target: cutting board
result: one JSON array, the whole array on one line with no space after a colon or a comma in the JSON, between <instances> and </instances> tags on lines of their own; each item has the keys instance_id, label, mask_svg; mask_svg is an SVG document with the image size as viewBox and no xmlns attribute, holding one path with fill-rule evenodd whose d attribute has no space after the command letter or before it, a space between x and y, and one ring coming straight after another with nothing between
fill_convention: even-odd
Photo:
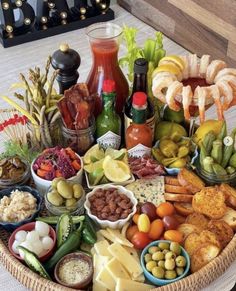
<instances>
[{"instance_id":1,"label":"cutting board","mask_svg":"<svg viewBox=\"0 0 236 291\"><path fill-rule=\"evenodd\" d=\"M166 35L187 49L198 54L199 57L203 54L210 54L214 58L223 59L229 64L227 65L236 67L236 0L118 0L119 4L131 13L156 29L161 31Z\"/></svg>"}]
</instances>

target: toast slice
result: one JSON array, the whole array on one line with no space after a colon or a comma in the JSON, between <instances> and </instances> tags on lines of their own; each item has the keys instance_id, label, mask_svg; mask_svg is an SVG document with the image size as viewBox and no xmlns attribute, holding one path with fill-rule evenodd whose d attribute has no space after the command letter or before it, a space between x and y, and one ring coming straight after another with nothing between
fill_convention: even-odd
<instances>
[{"instance_id":1,"label":"toast slice","mask_svg":"<svg viewBox=\"0 0 236 291\"><path fill-rule=\"evenodd\" d=\"M172 185L165 184L165 192L180 194L185 194L192 195L192 193L184 187L180 186Z\"/></svg>"},{"instance_id":2,"label":"toast slice","mask_svg":"<svg viewBox=\"0 0 236 291\"><path fill-rule=\"evenodd\" d=\"M211 243L215 245L221 249L221 245L216 235L208 230L205 230L201 232L200 235L194 232L188 235L186 239L185 238L184 247L187 252L191 257L195 251L202 245L206 243Z\"/></svg>"},{"instance_id":3,"label":"toast slice","mask_svg":"<svg viewBox=\"0 0 236 291\"><path fill-rule=\"evenodd\" d=\"M224 220L235 232L236 230L236 211L234 209L227 207L227 210L225 214L222 218L222 220Z\"/></svg>"},{"instance_id":4,"label":"toast slice","mask_svg":"<svg viewBox=\"0 0 236 291\"><path fill-rule=\"evenodd\" d=\"M165 184L179 186L181 186L179 183L178 179L176 178L178 177L166 176L165 177Z\"/></svg>"},{"instance_id":5,"label":"toast slice","mask_svg":"<svg viewBox=\"0 0 236 291\"><path fill-rule=\"evenodd\" d=\"M202 214L195 212L191 214L186 218L186 223L192 224L197 226L203 230L206 229L209 222L209 219L207 217Z\"/></svg>"},{"instance_id":6,"label":"toast slice","mask_svg":"<svg viewBox=\"0 0 236 291\"><path fill-rule=\"evenodd\" d=\"M212 232L216 235L219 242L220 242L221 246L222 249L228 244L233 237L234 235L234 233L231 227L223 220L211 220L208 224L207 230L211 231Z\"/></svg>"},{"instance_id":7,"label":"toast slice","mask_svg":"<svg viewBox=\"0 0 236 291\"><path fill-rule=\"evenodd\" d=\"M217 257L220 252L220 248L213 244L209 243L205 243L195 250L195 251L191 257L191 272L193 273L199 270L206 265L215 258Z\"/></svg>"},{"instance_id":8,"label":"toast slice","mask_svg":"<svg viewBox=\"0 0 236 291\"><path fill-rule=\"evenodd\" d=\"M184 194L167 193L164 193L164 197L166 201L179 202L187 202L191 203L193 198L193 196L192 195Z\"/></svg>"},{"instance_id":9,"label":"toast slice","mask_svg":"<svg viewBox=\"0 0 236 291\"><path fill-rule=\"evenodd\" d=\"M180 184L192 193L194 194L202 189L205 185L205 183L192 171L185 169L187 168L182 168L179 172L177 177Z\"/></svg>"},{"instance_id":10,"label":"toast slice","mask_svg":"<svg viewBox=\"0 0 236 291\"><path fill-rule=\"evenodd\" d=\"M194 211L192 207L192 203L180 202L175 202L174 204L175 210L176 208L177 213L181 214L179 215L187 216L193 213Z\"/></svg>"},{"instance_id":11,"label":"toast slice","mask_svg":"<svg viewBox=\"0 0 236 291\"><path fill-rule=\"evenodd\" d=\"M225 194L226 202L227 205L235 209L236 209L236 189L235 189L229 185L224 183L222 183L219 187L220 190Z\"/></svg>"},{"instance_id":12,"label":"toast slice","mask_svg":"<svg viewBox=\"0 0 236 291\"><path fill-rule=\"evenodd\" d=\"M195 212L201 213L212 219L219 219L223 217L226 212L225 196L224 196L223 192L216 187L205 187L199 192L194 195L192 202L192 205Z\"/></svg>"},{"instance_id":13,"label":"toast slice","mask_svg":"<svg viewBox=\"0 0 236 291\"><path fill-rule=\"evenodd\" d=\"M189 234L194 232L195 233L200 234L201 230L199 227L188 223L182 223L184 224L180 224L177 229L179 231L183 234L183 240L185 240Z\"/></svg>"}]
</instances>

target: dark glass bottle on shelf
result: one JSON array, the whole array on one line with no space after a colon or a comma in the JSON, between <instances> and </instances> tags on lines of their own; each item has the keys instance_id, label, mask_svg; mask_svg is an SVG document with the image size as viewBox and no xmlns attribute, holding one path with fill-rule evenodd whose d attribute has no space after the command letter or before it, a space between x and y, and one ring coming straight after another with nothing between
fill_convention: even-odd
<instances>
[{"instance_id":1,"label":"dark glass bottle on shelf","mask_svg":"<svg viewBox=\"0 0 236 291\"><path fill-rule=\"evenodd\" d=\"M147 94L148 92L147 72L148 70L148 62L143 58L139 58L135 60L134 67L134 77L132 93L131 94L127 100L125 104L124 112L125 126L125 132L127 128L128 128L132 121L132 102L133 96L135 92L143 92ZM154 137L155 118L155 114L154 107L149 97L147 100L147 118L146 123L151 127L153 136Z\"/></svg>"}]
</instances>

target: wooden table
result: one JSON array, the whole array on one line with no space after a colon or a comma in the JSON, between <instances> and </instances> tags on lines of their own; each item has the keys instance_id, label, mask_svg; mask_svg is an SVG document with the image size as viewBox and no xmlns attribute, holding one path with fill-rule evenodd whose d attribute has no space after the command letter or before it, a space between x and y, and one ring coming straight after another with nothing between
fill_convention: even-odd
<instances>
[{"instance_id":1,"label":"wooden table","mask_svg":"<svg viewBox=\"0 0 236 291\"><path fill-rule=\"evenodd\" d=\"M70 47L78 51L81 57L81 65L79 69L80 76L79 78L79 82L84 82L90 69L92 60L89 51L89 46L88 41L85 35L85 29L81 29L76 31L75 31L33 42L6 49L0 47L0 95L6 95L12 97L12 93L9 89L10 85L19 81L18 77L20 72L26 74L30 67L38 66L43 67L48 55L52 54L56 50L58 49L61 43L68 43ZM145 39L149 37L153 37L155 30L133 16L117 5L112 6L116 15L114 22L120 25L125 24L138 28L138 43L142 44ZM231 290L236 280L236 275L235 271L236 265L236 261L226 272L224 275L219 278L203 291L208 291L212 290L217 291L227 291ZM17 291L23 291L28 290L17 281L0 265L0 291L7 291L12 290ZM185 54L186 50L166 37L164 39L164 46L167 51L167 54ZM227 111L226 118L230 128L235 127L236 125L236 112L235 107ZM216 117L215 109L211 108L207 114L208 119ZM0 99L0 108L6 108L9 106ZM124 47L121 46L120 52L121 56L124 52ZM0 139L0 151L2 147L2 142Z\"/></svg>"}]
</instances>

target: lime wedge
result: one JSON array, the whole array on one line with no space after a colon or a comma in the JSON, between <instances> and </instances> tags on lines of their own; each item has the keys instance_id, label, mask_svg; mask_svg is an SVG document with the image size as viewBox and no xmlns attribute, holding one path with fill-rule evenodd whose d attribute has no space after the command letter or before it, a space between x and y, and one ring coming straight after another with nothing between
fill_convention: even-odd
<instances>
[{"instance_id":1,"label":"lime wedge","mask_svg":"<svg viewBox=\"0 0 236 291\"><path fill-rule=\"evenodd\" d=\"M115 182L119 183L120 182L124 182L130 179L131 176L129 167L125 162L112 159L109 155L105 157L103 164L104 173L107 179L111 181L111 182Z\"/></svg>"},{"instance_id":2,"label":"lime wedge","mask_svg":"<svg viewBox=\"0 0 236 291\"><path fill-rule=\"evenodd\" d=\"M118 150L111 148L107 148L105 152L105 156L109 156L108 155L113 159L117 160L121 160L126 156L124 155L128 152L127 151L125 148Z\"/></svg>"},{"instance_id":3,"label":"lime wedge","mask_svg":"<svg viewBox=\"0 0 236 291\"><path fill-rule=\"evenodd\" d=\"M83 159L85 164L91 164L89 163L94 162L99 161L99 160L104 158L105 154L104 155L104 150L100 148L98 144L95 145L88 150L85 154Z\"/></svg>"},{"instance_id":4,"label":"lime wedge","mask_svg":"<svg viewBox=\"0 0 236 291\"><path fill-rule=\"evenodd\" d=\"M91 173L89 173L89 180L90 184L94 186L99 184L99 183L103 177L104 176L104 172L103 169L98 169L96 170Z\"/></svg>"},{"instance_id":5,"label":"lime wedge","mask_svg":"<svg viewBox=\"0 0 236 291\"><path fill-rule=\"evenodd\" d=\"M93 163L88 164L84 166L84 170L89 173L91 173L98 169L103 169L103 164L104 158L100 160Z\"/></svg>"}]
</instances>

